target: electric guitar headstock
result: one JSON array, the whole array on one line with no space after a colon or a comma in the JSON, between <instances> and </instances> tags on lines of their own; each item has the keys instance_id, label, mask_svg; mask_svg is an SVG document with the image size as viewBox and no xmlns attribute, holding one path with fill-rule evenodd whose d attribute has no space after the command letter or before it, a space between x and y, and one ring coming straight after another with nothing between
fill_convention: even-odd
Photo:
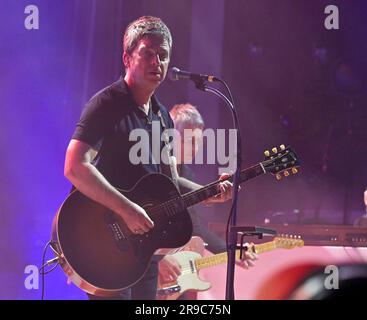
<instances>
[{"instance_id":1,"label":"electric guitar headstock","mask_svg":"<svg viewBox=\"0 0 367 320\"><path fill-rule=\"evenodd\" d=\"M290 176L290 172L295 175L298 171L297 167L298 168L300 164L298 157L294 150L290 146L286 147L282 145L278 148L274 147L271 151L267 150L264 152L265 160L261 164L265 171L272 174L276 176L277 180L279 180L282 178L282 174L286 177Z\"/></svg>"},{"instance_id":2,"label":"electric guitar headstock","mask_svg":"<svg viewBox=\"0 0 367 320\"><path fill-rule=\"evenodd\" d=\"M277 248L291 249L297 247L301 247L304 245L304 241L302 240L300 236L288 235L282 235L275 237L274 240L273 240Z\"/></svg>"}]
</instances>

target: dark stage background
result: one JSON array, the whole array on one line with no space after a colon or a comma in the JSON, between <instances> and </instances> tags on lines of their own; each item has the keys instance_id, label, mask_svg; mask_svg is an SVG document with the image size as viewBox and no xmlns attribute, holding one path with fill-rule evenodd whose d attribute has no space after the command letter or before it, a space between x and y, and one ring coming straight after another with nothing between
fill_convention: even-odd
<instances>
[{"instance_id":1,"label":"dark stage background","mask_svg":"<svg viewBox=\"0 0 367 320\"><path fill-rule=\"evenodd\" d=\"M292 145L301 157L302 167L299 174L278 182L270 176L264 176L250 182L241 190L238 220L241 224L261 224L267 217L272 222L332 224L350 224L364 212L363 193L366 186L366 131L367 1L332 1L339 8L340 30L326 30L324 9L331 1L309 0L229 0L174 1L170 0L68 0L62 1L40 0L0 0L0 97L1 107L0 162L2 170L0 177L0 299L40 299L40 290L27 290L24 285L26 265L40 266L43 247L50 237L51 221L56 210L69 191L70 185L63 175L64 153L84 103L97 91L117 79L122 72L121 54L122 34L128 23L138 17L146 14L160 16L171 29L174 41L171 65L194 72L215 74L227 81L235 97L243 133L244 167L262 161L264 150L284 143ZM174 104L188 101L197 105L209 128L232 128L230 112L216 98L196 90L191 83L166 81L158 91L159 98L169 108ZM84 299L85 295L73 285L68 285L60 268L46 276L46 299ZM225 204L210 208L202 208L204 220L225 222L229 206ZM38 30L26 30L24 8L30 4L38 6L40 23ZM201 183L209 182L217 177L217 165L193 166Z\"/></svg>"}]
</instances>

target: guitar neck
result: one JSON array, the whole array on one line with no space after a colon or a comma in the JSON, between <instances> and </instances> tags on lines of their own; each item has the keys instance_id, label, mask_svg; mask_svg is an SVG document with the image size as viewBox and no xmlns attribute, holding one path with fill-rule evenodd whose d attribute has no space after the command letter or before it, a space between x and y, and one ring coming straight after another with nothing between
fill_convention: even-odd
<instances>
[{"instance_id":1,"label":"guitar neck","mask_svg":"<svg viewBox=\"0 0 367 320\"><path fill-rule=\"evenodd\" d=\"M195 265L197 270L215 266L221 264L226 263L228 259L227 255L227 251L222 253L202 258L195 260ZM275 241L270 241L272 242L267 242L262 244L254 245L252 252L259 254L276 249L277 247ZM240 250L236 250L236 259L240 259Z\"/></svg>"},{"instance_id":2,"label":"guitar neck","mask_svg":"<svg viewBox=\"0 0 367 320\"><path fill-rule=\"evenodd\" d=\"M182 198L186 207L190 207L220 193L219 184L224 180L218 180L211 183L201 188L194 191L189 192L183 195L182 194ZM241 171L240 176L240 183L244 182L266 173L266 172L262 164L258 164ZM227 180L232 181L234 176L230 176Z\"/></svg>"}]
</instances>

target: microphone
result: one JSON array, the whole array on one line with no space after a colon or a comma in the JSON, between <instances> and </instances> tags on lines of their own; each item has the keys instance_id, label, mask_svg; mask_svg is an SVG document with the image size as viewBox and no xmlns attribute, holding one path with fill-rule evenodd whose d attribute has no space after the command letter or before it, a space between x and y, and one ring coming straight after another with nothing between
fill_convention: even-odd
<instances>
[{"instance_id":1,"label":"microphone","mask_svg":"<svg viewBox=\"0 0 367 320\"><path fill-rule=\"evenodd\" d=\"M205 75L192 73L178 69L177 67L172 67L170 70L169 76L170 80L175 81L183 79L189 79L195 82L199 82L206 81L211 82L218 81L218 78L215 77L211 75Z\"/></svg>"}]
</instances>

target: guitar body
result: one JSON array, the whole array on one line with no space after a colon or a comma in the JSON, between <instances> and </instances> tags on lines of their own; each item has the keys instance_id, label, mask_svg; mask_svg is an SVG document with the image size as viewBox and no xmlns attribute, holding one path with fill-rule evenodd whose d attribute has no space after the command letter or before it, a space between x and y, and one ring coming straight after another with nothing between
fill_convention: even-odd
<instances>
[{"instance_id":1,"label":"guitar body","mask_svg":"<svg viewBox=\"0 0 367 320\"><path fill-rule=\"evenodd\" d=\"M200 291L208 290L211 286L210 282L203 281L199 278L198 271L201 269L221 264L227 262L227 252L220 253L215 255L203 258L201 253L195 252L198 248L202 253L204 248L204 243L202 239L198 237L193 237L189 243L182 248L178 248L182 251L169 254L177 260L181 267L181 275L174 281L163 283L158 283L157 299L162 300L177 300L183 293L188 292L191 294ZM304 244L303 240L298 236L275 237L273 241L268 242L261 244L252 246L245 249L258 254L279 248L290 249L303 246ZM236 256L238 260L240 257L240 250L236 250ZM185 251L187 247L194 251Z\"/></svg>"},{"instance_id":2,"label":"guitar body","mask_svg":"<svg viewBox=\"0 0 367 320\"><path fill-rule=\"evenodd\" d=\"M55 216L52 229L53 246L61 257L60 264L70 280L86 292L96 295L108 297L114 296L133 285L143 277L156 250L160 248L173 248L182 246L189 241L192 233L192 224L190 216L184 206L179 207L180 194L173 182L167 177L161 174L148 174L138 181L136 185L130 190L118 190L132 201L143 207L148 213L155 225L153 229L143 235L136 235L131 232L120 217L107 208L95 202L76 190L71 193L64 202ZM162 208L159 205L173 199L177 200Z\"/></svg>"},{"instance_id":3,"label":"guitar body","mask_svg":"<svg viewBox=\"0 0 367 320\"><path fill-rule=\"evenodd\" d=\"M192 233L192 223L187 208L203 201L220 193L219 185L224 180L217 180L197 190L181 195L173 182L165 175L155 173L147 175L140 179L131 190L118 190L132 201L144 208L154 223L154 228L143 235L134 234L128 229L123 220L109 209L90 199L75 189L62 204L55 216L52 226L52 247L59 257L58 261L69 279L81 289L93 295L109 297L115 296L136 283L143 277L155 252L162 248L177 248L185 245L190 240ZM278 176L285 170L291 167L293 174L297 171L295 167L299 165L296 153L289 147L280 145L281 152L277 152L275 147L272 156L268 151L264 162L240 171L240 182L246 181L269 172ZM191 275L186 275L189 285L182 284L183 290L188 290L191 286L199 290L206 290L211 285L200 280L195 269ZM190 253L189 257L183 253L176 256L183 261L192 261L196 253ZM233 181L233 176L228 176L227 181Z\"/></svg>"},{"instance_id":4,"label":"guitar body","mask_svg":"<svg viewBox=\"0 0 367 320\"><path fill-rule=\"evenodd\" d=\"M168 250L164 250L164 254L172 255L177 259L175 254L179 252L189 252L193 254L190 256L193 260L203 255L205 247L204 241L199 236L193 236L188 243L186 243L183 247ZM169 282L161 282L159 277L158 286L158 293L162 290L169 288L171 289L166 290L166 294L161 294L157 294L156 299L159 300L175 300L179 298L183 293L182 287L187 288L185 281L186 277L184 277L183 283L178 283L177 280ZM197 300L197 291L191 291L186 293L188 300ZM188 263L187 256L185 255L180 255L180 264L184 265ZM158 251L161 253L161 250ZM200 279L197 280L201 281Z\"/></svg>"},{"instance_id":5,"label":"guitar body","mask_svg":"<svg viewBox=\"0 0 367 320\"><path fill-rule=\"evenodd\" d=\"M158 300L174 300L178 299L181 295L188 291L192 290L197 291L203 291L207 290L211 287L211 283L204 281L200 279L197 271L194 266L195 266L194 261L203 257L199 253L191 251L182 251L176 253L172 255L178 262L181 266L182 272L180 276L176 280L175 284L171 283L169 286L173 288L176 286L178 291L172 290L172 293L166 295L158 296ZM159 285L158 290L163 289L163 285L160 287ZM167 284L164 285L167 286Z\"/></svg>"}]
</instances>

